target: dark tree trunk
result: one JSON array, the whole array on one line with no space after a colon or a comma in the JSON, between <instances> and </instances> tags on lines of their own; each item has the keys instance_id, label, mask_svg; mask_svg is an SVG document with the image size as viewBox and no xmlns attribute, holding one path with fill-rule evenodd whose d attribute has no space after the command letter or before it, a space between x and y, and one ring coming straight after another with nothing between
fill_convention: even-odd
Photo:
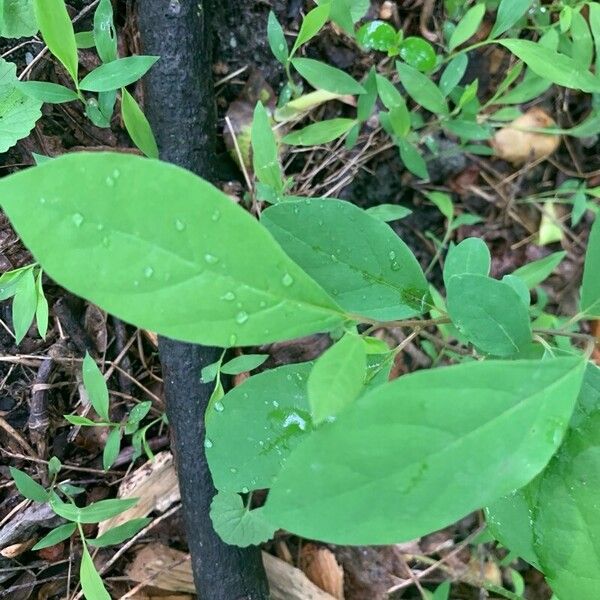
<instances>
[{"instance_id":1,"label":"dark tree trunk","mask_svg":"<svg viewBox=\"0 0 600 600\"><path fill-rule=\"evenodd\" d=\"M145 108L158 142L161 158L190 170L208 179L212 179L215 156L216 116L212 82L212 18L214 13L209 0L142 0L138 5L139 23L144 53L157 55L161 57L145 79ZM213 530L209 514L210 503L215 492L204 452L204 414L211 392L211 386L200 384L201 368L218 359L221 350L162 339L159 343L159 351L164 373L167 414L170 421L188 540L197 591L202 600L266 600L269 596L260 550L256 548L242 549L224 544Z\"/></svg>"}]
</instances>

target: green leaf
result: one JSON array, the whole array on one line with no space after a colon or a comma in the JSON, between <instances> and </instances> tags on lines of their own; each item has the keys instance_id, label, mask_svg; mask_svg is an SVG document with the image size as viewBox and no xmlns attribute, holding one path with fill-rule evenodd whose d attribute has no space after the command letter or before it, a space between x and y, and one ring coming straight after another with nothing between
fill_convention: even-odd
<instances>
[{"instance_id":1,"label":"green leaf","mask_svg":"<svg viewBox=\"0 0 600 600\"><path fill-rule=\"evenodd\" d=\"M564 6L559 15L559 21L561 33L565 33L570 29L572 22L573 15L573 11L572 7L568 6Z\"/></svg>"},{"instance_id":2,"label":"green leaf","mask_svg":"<svg viewBox=\"0 0 600 600\"><path fill-rule=\"evenodd\" d=\"M597 2L593 1L587 3L589 11L589 22L592 35L595 45L596 59L597 63L600 59L600 6Z\"/></svg>"},{"instance_id":3,"label":"green leaf","mask_svg":"<svg viewBox=\"0 0 600 600\"><path fill-rule=\"evenodd\" d=\"M22 277L26 271L32 269L31 264L24 267L3 273L0 277L0 302L14 296L18 282Z\"/></svg>"},{"instance_id":4,"label":"green leaf","mask_svg":"<svg viewBox=\"0 0 600 600\"><path fill-rule=\"evenodd\" d=\"M465 119L453 119L455 120L445 121L443 124L444 129L457 136L465 140L486 140L493 137L494 132L490 126Z\"/></svg>"},{"instance_id":5,"label":"green leaf","mask_svg":"<svg viewBox=\"0 0 600 600\"><path fill-rule=\"evenodd\" d=\"M68 155L0 180L2 206L23 240L47 272L58 283L122 319L171 338L221 346L256 345L332 329L342 324L345 318L337 304L283 252L264 228L219 190L194 175L175 166L125 154L93 153ZM44 234L51 229L55 236Z\"/></svg>"},{"instance_id":6,"label":"green leaf","mask_svg":"<svg viewBox=\"0 0 600 600\"><path fill-rule=\"evenodd\" d=\"M110 529L97 538L87 540L88 544L97 548L101 548L120 544L134 536L153 520L149 518L137 518L128 521L120 525Z\"/></svg>"},{"instance_id":7,"label":"green leaf","mask_svg":"<svg viewBox=\"0 0 600 600\"><path fill-rule=\"evenodd\" d=\"M69 102L75 100L79 100L77 93L70 89L61 85L47 82L29 81L16 83L17 89L27 96L44 103L60 103Z\"/></svg>"},{"instance_id":8,"label":"green leaf","mask_svg":"<svg viewBox=\"0 0 600 600\"><path fill-rule=\"evenodd\" d=\"M450 38L448 50L452 51L459 46L468 40L477 32L485 14L486 10L486 5L482 2L470 8L457 25Z\"/></svg>"},{"instance_id":9,"label":"green leaf","mask_svg":"<svg viewBox=\"0 0 600 600\"><path fill-rule=\"evenodd\" d=\"M444 115L448 113L448 108L445 97L438 87L433 83L429 77L406 64L397 62L396 65L401 81L407 92L411 96L415 102L431 112Z\"/></svg>"},{"instance_id":10,"label":"green leaf","mask_svg":"<svg viewBox=\"0 0 600 600\"><path fill-rule=\"evenodd\" d=\"M533 289L549 277L556 268L562 261L566 255L565 251L560 251L551 254L543 258L523 266L514 271L513 274L523 280L527 285L529 289Z\"/></svg>"},{"instance_id":11,"label":"green leaf","mask_svg":"<svg viewBox=\"0 0 600 600\"><path fill-rule=\"evenodd\" d=\"M122 432L120 427L113 427L107 437L103 452L103 466L104 470L108 470L113 465L119 454L120 449Z\"/></svg>"},{"instance_id":12,"label":"green leaf","mask_svg":"<svg viewBox=\"0 0 600 600\"><path fill-rule=\"evenodd\" d=\"M138 502L138 498L128 499L116 499L102 500L81 508L69 503L64 503L56 496L51 499L52 509L60 516L70 521L83 524L90 523L98 523L118 515L132 507Z\"/></svg>"},{"instance_id":13,"label":"green leaf","mask_svg":"<svg viewBox=\"0 0 600 600\"><path fill-rule=\"evenodd\" d=\"M447 97L460 83L466 71L469 62L467 54L460 54L453 58L445 69L440 79L439 87L444 97Z\"/></svg>"},{"instance_id":14,"label":"green leaf","mask_svg":"<svg viewBox=\"0 0 600 600\"><path fill-rule=\"evenodd\" d=\"M282 169L279 160L279 153L276 139L272 129L270 118L261 102L258 102L255 108L252 124L251 138L252 142L252 155L254 172L258 180L264 184L270 186L279 194L283 193L285 185L283 179Z\"/></svg>"},{"instance_id":15,"label":"green leaf","mask_svg":"<svg viewBox=\"0 0 600 600\"><path fill-rule=\"evenodd\" d=\"M99 56L103 63L108 63L116 60L118 56L117 49L117 36L113 19L113 10L111 0L100 0L97 8L94 14L93 33L95 45Z\"/></svg>"},{"instance_id":16,"label":"green leaf","mask_svg":"<svg viewBox=\"0 0 600 600\"><path fill-rule=\"evenodd\" d=\"M592 64L594 53L594 44L588 23L580 12L575 11L572 16L571 35L573 41L571 57L577 62L581 69L588 70Z\"/></svg>"},{"instance_id":17,"label":"green leaf","mask_svg":"<svg viewBox=\"0 0 600 600\"><path fill-rule=\"evenodd\" d=\"M222 356L219 360L212 363L202 368L201 373L201 382L206 384L211 382L215 380L219 374L222 361Z\"/></svg>"},{"instance_id":18,"label":"green leaf","mask_svg":"<svg viewBox=\"0 0 600 600\"><path fill-rule=\"evenodd\" d=\"M449 597L451 587L450 582L444 582L437 587L433 594L431 600L449 600L450 596Z\"/></svg>"},{"instance_id":19,"label":"green leaf","mask_svg":"<svg viewBox=\"0 0 600 600\"><path fill-rule=\"evenodd\" d=\"M67 523L52 530L32 547L31 550L36 551L53 546L71 537L71 536L75 531L77 527L75 523Z\"/></svg>"},{"instance_id":20,"label":"green leaf","mask_svg":"<svg viewBox=\"0 0 600 600\"><path fill-rule=\"evenodd\" d=\"M250 510L245 507L239 494L219 491L211 503L210 516L215 530L226 544L244 547L252 545L257 545L270 539L273 535L276 529L265 517L263 507Z\"/></svg>"},{"instance_id":21,"label":"green leaf","mask_svg":"<svg viewBox=\"0 0 600 600\"><path fill-rule=\"evenodd\" d=\"M106 382L94 359L86 352L83 362L82 368L83 380L84 385L89 397L90 402L97 414L105 421L109 421L109 396Z\"/></svg>"},{"instance_id":22,"label":"green leaf","mask_svg":"<svg viewBox=\"0 0 600 600\"><path fill-rule=\"evenodd\" d=\"M78 49L88 49L95 47L94 31L83 31L75 33L75 37L76 43Z\"/></svg>"},{"instance_id":23,"label":"green leaf","mask_svg":"<svg viewBox=\"0 0 600 600\"><path fill-rule=\"evenodd\" d=\"M106 92L116 90L126 86L140 79L152 66L160 58L155 56L132 56L112 61L99 66L82 79L79 86L82 90L97 92Z\"/></svg>"},{"instance_id":24,"label":"green leaf","mask_svg":"<svg viewBox=\"0 0 600 600\"><path fill-rule=\"evenodd\" d=\"M450 248L446 257L443 273L444 283L447 287L451 278L456 275L471 274L489 275L491 264L491 257L489 249L483 240L476 238L467 238L457 245Z\"/></svg>"},{"instance_id":25,"label":"green leaf","mask_svg":"<svg viewBox=\"0 0 600 600\"><path fill-rule=\"evenodd\" d=\"M352 13L351 6L355 0L328 0L330 7L330 19L335 23L349 36L354 37L354 21Z\"/></svg>"},{"instance_id":26,"label":"green leaf","mask_svg":"<svg viewBox=\"0 0 600 600\"><path fill-rule=\"evenodd\" d=\"M591 230L588 242L584 270L583 283L581 293L580 312L586 316L600 318L600 279L599 275L600 271L600 218L597 216Z\"/></svg>"},{"instance_id":27,"label":"green leaf","mask_svg":"<svg viewBox=\"0 0 600 600\"><path fill-rule=\"evenodd\" d=\"M9 470L19 492L25 497L36 502L47 502L49 497L48 492L39 484L32 479L29 475L22 471L13 467L9 467Z\"/></svg>"},{"instance_id":28,"label":"green leaf","mask_svg":"<svg viewBox=\"0 0 600 600\"><path fill-rule=\"evenodd\" d=\"M375 107L378 93L377 86L377 74L375 68L372 67L363 83L366 93L359 95L357 105L357 117L358 121L363 122L367 121L371 116Z\"/></svg>"},{"instance_id":29,"label":"green leaf","mask_svg":"<svg viewBox=\"0 0 600 600\"><path fill-rule=\"evenodd\" d=\"M410 250L389 226L348 202L329 199L313 199L299 202L286 202L269 208L263 213L262 222L292 259L329 292L346 311L379 320L401 319L422 313L428 300L428 286L420 266Z\"/></svg>"},{"instance_id":30,"label":"green leaf","mask_svg":"<svg viewBox=\"0 0 600 600\"><path fill-rule=\"evenodd\" d=\"M0 37L9 38L14 38L29 37L34 35L38 32L38 28L33 5L33 0L0 0Z\"/></svg>"},{"instance_id":31,"label":"green leaf","mask_svg":"<svg viewBox=\"0 0 600 600\"><path fill-rule=\"evenodd\" d=\"M429 180L429 175L426 162L416 146L404 139L400 138L396 140L398 145L401 160L407 169L412 173L421 179L425 180Z\"/></svg>"},{"instance_id":32,"label":"green leaf","mask_svg":"<svg viewBox=\"0 0 600 600\"><path fill-rule=\"evenodd\" d=\"M528 311L521 299L511 286L483 275L468 274L453 276L447 283L447 302L449 314L454 324L468 340L484 352L499 356L513 356L526 349L531 344L532 334Z\"/></svg>"},{"instance_id":33,"label":"green leaf","mask_svg":"<svg viewBox=\"0 0 600 600\"><path fill-rule=\"evenodd\" d=\"M260 366L269 358L269 354L248 354L239 356L225 363L221 368L221 373L229 375L235 375L246 372L252 371Z\"/></svg>"},{"instance_id":34,"label":"green leaf","mask_svg":"<svg viewBox=\"0 0 600 600\"><path fill-rule=\"evenodd\" d=\"M337 118L334 119L322 121L309 125L298 131L294 131L283 138L283 142L290 145L310 146L329 143L340 137L352 129L357 122L355 120L346 118Z\"/></svg>"},{"instance_id":35,"label":"green leaf","mask_svg":"<svg viewBox=\"0 0 600 600\"><path fill-rule=\"evenodd\" d=\"M349 75L341 70L316 60L304 58L296 58L291 61L294 67L302 77L308 81L310 85L317 89L322 89L333 93L345 95L360 94L366 93L365 88Z\"/></svg>"},{"instance_id":36,"label":"green leaf","mask_svg":"<svg viewBox=\"0 0 600 600\"><path fill-rule=\"evenodd\" d=\"M483 361L413 373L379 387L359 399L340 414L335 422L316 430L294 450L279 474L269 494L266 509L269 520L279 527L304 537L339 544L389 544L414 539L453 523L465 515L526 484L543 469L556 450L569 421L581 383L585 363L580 357L540 361Z\"/></svg>"},{"instance_id":37,"label":"green leaf","mask_svg":"<svg viewBox=\"0 0 600 600\"><path fill-rule=\"evenodd\" d=\"M4 153L21 139L27 137L34 127L36 122L41 116L41 102L27 96L17 89L16 65L0 58L0 153Z\"/></svg>"},{"instance_id":38,"label":"green leaf","mask_svg":"<svg viewBox=\"0 0 600 600\"><path fill-rule=\"evenodd\" d=\"M330 4L322 4L309 11L304 18L298 35L292 49L291 55L293 56L300 46L301 46L318 34L329 18L330 10Z\"/></svg>"},{"instance_id":39,"label":"green leaf","mask_svg":"<svg viewBox=\"0 0 600 600\"><path fill-rule=\"evenodd\" d=\"M52 456L48 463L48 476L52 479L59 473L62 467L62 463L56 456Z\"/></svg>"},{"instance_id":40,"label":"green leaf","mask_svg":"<svg viewBox=\"0 0 600 600\"><path fill-rule=\"evenodd\" d=\"M121 108L124 125L134 143L144 154L150 158L158 158L159 153L156 141L150 125L145 115L133 96L124 88L121 90L122 98Z\"/></svg>"},{"instance_id":41,"label":"green leaf","mask_svg":"<svg viewBox=\"0 0 600 600\"><path fill-rule=\"evenodd\" d=\"M399 47L399 55L407 64L421 72L425 73L434 69L437 61L435 51L430 43L419 37L408 37L403 40Z\"/></svg>"},{"instance_id":42,"label":"green leaf","mask_svg":"<svg viewBox=\"0 0 600 600\"><path fill-rule=\"evenodd\" d=\"M72 23L66 8L64 0L34 0L35 13L41 34L51 53L63 64L75 83L78 81L78 57L76 41Z\"/></svg>"},{"instance_id":43,"label":"green leaf","mask_svg":"<svg viewBox=\"0 0 600 600\"><path fill-rule=\"evenodd\" d=\"M81 587L86 600L112 600L106 589L90 555L87 547L84 541L79 574Z\"/></svg>"},{"instance_id":44,"label":"green leaf","mask_svg":"<svg viewBox=\"0 0 600 600\"><path fill-rule=\"evenodd\" d=\"M64 415L65 420L74 425L79 426L96 426L97 423L85 417L77 415Z\"/></svg>"},{"instance_id":45,"label":"green leaf","mask_svg":"<svg viewBox=\"0 0 600 600\"><path fill-rule=\"evenodd\" d=\"M404 137L409 133L411 126L411 117L403 97L393 84L385 77L378 75L376 77L378 93L385 107L389 109L389 120L395 135L400 137Z\"/></svg>"},{"instance_id":46,"label":"green leaf","mask_svg":"<svg viewBox=\"0 0 600 600\"><path fill-rule=\"evenodd\" d=\"M556 595L562 598L595 598L600 581L600 524L597 501L600 490L600 369L590 364L587 369L575 413L560 449L543 472L526 487L492 504L487 510L487 521L492 532L501 543L545 573Z\"/></svg>"},{"instance_id":47,"label":"green leaf","mask_svg":"<svg viewBox=\"0 0 600 600\"><path fill-rule=\"evenodd\" d=\"M27 333L34 319L38 302L35 279L33 273L33 269L27 269L16 285L12 308L13 324L15 332L16 343L19 344L23 339Z\"/></svg>"},{"instance_id":48,"label":"green leaf","mask_svg":"<svg viewBox=\"0 0 600 600\"><path fill-rule=\"evenodd\" d=\"M371 5L370 0L353 0L349 3L350 5L350 9L352 16L353 20L355 23L364 18L368 11Z\"/></svg>"},{"instance_id":49,"label":"green leaf","mask_svg":"<svg viewBox=\"0 0 600 600\"><path fill-rule=\"evenodd\" d=\"M268 19L267 32L268 40L272 53L279 62L285 65L289 58L289 51L286 38L282 27L273 11L270 11Z\"/></svg>"},{"instance_id":50,"label":"green leaf","mask_svg":"<svg viewBox=\"0 0 600 600\"><path fill-rule=\"evenodd\" d=\"M454 208L452 200L449 194L442 192L435 191L433 192L428 192L424 195L431 201L446 218L450 223L454 217Z\"/></svg>"},{"instance_id":51,"label":"green leaf","mask_svg":"<svg viewBox=\"0 0 600 600\"><path fill-rule=\"evenodd\" d=\"M144 401L137 404L132 408L129 414L127 421L127 425L131 425L131 426L139 424L148 414L151 409L152 405L151 401Z\"/></svg>"},{"instance_id":52,"label":"green leaf","mask_svg":"<svg viewBox=\"0 0 600 600\"><path fill-rule=\"evenodd\" d=\"M581 68L579 64L569 57L542 46L538 43L527 40L517 39L504 39L497 42L509 50L525 63L535 74L554 83L568 88L579 89L585 92L592 93L600 92L600 80L589 71Z\"/></svg>"},{"instance_id":53,"label":"green leaf","mask_svg":"<svg viewBox=\"0 0 600 600\"><path fill-rule=\"evenodd\" d=\"M302 363L282 366L251 377L227 393L207 414L205 451L216 488L223 491L234 492L268 488L293 449L313 428L311 420L306 386L312 363Z\"/></svg>"},{"instance_id":54,"label":"green leaf","mask_svg":"<svg viewBox=\"0 0 600 600\"><path fill-rule=\"evenodd\" d=\"M358 42L366 51L371 49L379 51L387 52L398 45L397 32L391 25L383 21L375 20L364 24L359 29L356 35Z\"/></svg>"},{"instance_id":55,"label":"green leaf","mask_svg":"<svg viewBox=\"0 0 600 600\"><path fill-rule=\"evenodd\" d=\"M45 338L48 329L49 311L48 303L43 291L42 280L42 270L40 269L36 278L36 308L35 315L37 323L38 332L42 338Z\"/></svg>"},{"instance_id":56,"label":"green leaf","mask_svg":"<svg viewBox=\"0 0 600 600\"><path fill-rule=\"evenodd\" d=\"M336 417L341 411L358 397L365 383L366 367L366 351L362 338L353 334L346 334L317 360L308 380L308 392L313 422L316 425Z\"/></svg>"},{"instance_id":57,"label":"green leaf","mask_svg":"<svg viewBox=\"0 0 600 600\"><path fill-rule=\"evenodd\" d=\"M507 284L515 290L523 302L526 307L529 308L531 301L531 296L527 285L520 277L510 274L506 275L502 278L502 282Z\"/></svg>"},{"instance_id":58,"label":"green leaf","mask_svg":"<svg viewBox=\"0 0 600 600\"><path fill-rule=\"evenodd\" d=\"M532 0L501 0L498 9L496 20L488 39L493 39L501 35L516 24L527 12L532 3Z\"/></svg>"},{"instance_id":59,"label":"green leaf","mask_svg":"<svg viewBox=\"0 0 600 600\"><path fill-rule=\"evenodd\" d=\"M413 211L401 205L385 204L381 204L379 205L368 208L365 212L371 216L385 222L390 222L402 219L410 215Z\"/></svg>"}]
</instances>

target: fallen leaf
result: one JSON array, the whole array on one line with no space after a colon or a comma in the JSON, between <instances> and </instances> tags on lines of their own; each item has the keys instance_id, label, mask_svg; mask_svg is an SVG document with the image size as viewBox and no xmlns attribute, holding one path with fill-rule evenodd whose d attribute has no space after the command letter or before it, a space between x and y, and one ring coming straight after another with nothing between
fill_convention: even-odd
<instances>
[{"instance_id":1,"label":"fallen leaf","mask_svg":"<svg viewBox=\"0 0 600 600\"><path fill-rule=\"evenodd\" d=\"M560 143L560 136L529 130L536 129L542 129L555 126L554 120L541 108L536 107L531 109L497 132L491 142L496 156L514 164L519 165L551 155L558 147Z\"/></svg>"}]
</instances>

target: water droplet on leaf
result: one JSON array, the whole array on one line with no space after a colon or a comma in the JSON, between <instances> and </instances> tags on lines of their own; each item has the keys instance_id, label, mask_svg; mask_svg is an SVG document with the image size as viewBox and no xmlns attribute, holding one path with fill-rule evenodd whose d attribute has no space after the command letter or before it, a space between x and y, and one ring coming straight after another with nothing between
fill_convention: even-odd
<instances>
[{"instance_id":1,"label":"water droplet on leaf","mask_svg":"<svg viewBox=\"0 0 600 600\"><path fill-rule=\"evenodd\" d=\"M207 264L215 264L219 262L219 258L216 256L208 253L204 255L204 259Z\"/></svg>"},{"instance_id":2,"label":"water droplet on leaf","mask_svg":"<svg viewBox=\"0 0 600 600\"><path fill-rule=\"evenodd\" d=\"M289 287L293 285L294 281L293 277L288 273L285 273L282 279L282 283L285 287Z\"/></svg>"},{"instance_id":3,"label":"water droplet on leaf","mask_svg":"<svg viewBox=\"0 0 600 600\"><path fill-rule=\"evenodd\" d=\"M213 443L209 438L205 438L204 445L204 447L208 449L213 447Z\"/></svg>"},{"instance_id":4,"label":"water droplet on leaf","mask_svg":"<svg viewBox=\"0 0 600 600\"><path fill-rule=\"evenodd\" d=\"M185 228L185 223L178 219L175 222L175 226L178 231L183 231Z\"/></svg>"},{"instance_id":5,"label":"water droplet on leaf","mask_svg":"<svg viewBox=\"0 0 600 600\"><path fill-rule=\"evenodd\" d=\"M223 412L225 407L224 406L222 402L219 401L214 404L214 409L218 412Z\"/></svg>"},{"instance_id":6,"label":"water droplet on leaf","mask_svg":"<svg viewBox=\"0 0 600 600\"><path fill-rule=\"evenodd\" d=\"M236 316L235 321L239 324L244 324L249 318L249 314L244 311L240 311Z\"/></svg>"},{"instance_id":7,"label":"water droplet on leaf","mask_svg":"<svg viewBox=\"0 0 600 600\"><path fill-rule=\"evenodd\" d=\"M82 225L84 221L84 216L79 213L74 213L72 217L73 222L78 228Z\"/></svg>"}]
</instances>

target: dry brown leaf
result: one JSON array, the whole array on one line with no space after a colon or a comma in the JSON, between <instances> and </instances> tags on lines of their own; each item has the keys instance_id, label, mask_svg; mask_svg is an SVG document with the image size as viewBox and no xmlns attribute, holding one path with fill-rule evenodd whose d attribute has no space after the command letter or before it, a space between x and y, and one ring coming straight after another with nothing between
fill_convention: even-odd
<instances>
[{"instance_id":1,"label":"dry brown leaf","mask_svg":"<svg viewBox=\"0 0 600 600\"><path fill-rule=\"evenodd\" d=\"M133 581L139 583L143 582L152 587L164 590L188 593L195 593L190 560L186 553L172 549L159 543L154 543L146 546L139 551L133 562L127 570L128 577ZM263 552L263 561L269 583L272 600L336 600L333 596L323 591L309 580L302 571L271 555Z\"/></svg>"},{"instance_id":2,"label":"dry brown leaf","mask_svg":"<svg viewBox=\"0 0 600 600\"><path fill-rule=\"evenodd\" d=\"M24 542L18 543L8 546L4 548L0 551L0 555L5 558L13 559L28 551L28 550L35 545L37 539L33 538Z\"/></svg>"},{"instance_id":3,"label":"dry brown leaf","mask_svg":"<svg viewBox=\"0 0 600 600\"><path fill-rule=\"evenodd\" d=\"M108 530L136 518L144 517L155 511L164 512L181 498L172 453L165 451L155 455L154 460L147 462L129 477L121 483L117 498L139 498L135 506L113 518L100 523L97 535L101 535Z\"/></svg>"},{"instance_id":4,"label":"dry brown leaf","mask_svg":"<svg viewBox=\"0 0 600 600\"><path fill-rule=\"evenodd\" d=\"M338 600L344 600L344 571L337 561L334 554L328 549L324 547L320 547L314 544L307 544L302 549L300 559L300 566L308 578L310 580L319 587L330 594Z\"/></svg>"},{"instance_id":5,"label":"dry brown leaf","mask_svg":"<svg viewBox=\"0 0 600 600\"><path fill-rule=\"evenodd\" d=\"M526 130L533 129L540 129L556 126L554 121L542 108L534 107L497 132L491 142L495 155L516 165L522 165L527 162L549 156L557 149L560 143L560 136Z\"/></svg>"}]
</instances>

